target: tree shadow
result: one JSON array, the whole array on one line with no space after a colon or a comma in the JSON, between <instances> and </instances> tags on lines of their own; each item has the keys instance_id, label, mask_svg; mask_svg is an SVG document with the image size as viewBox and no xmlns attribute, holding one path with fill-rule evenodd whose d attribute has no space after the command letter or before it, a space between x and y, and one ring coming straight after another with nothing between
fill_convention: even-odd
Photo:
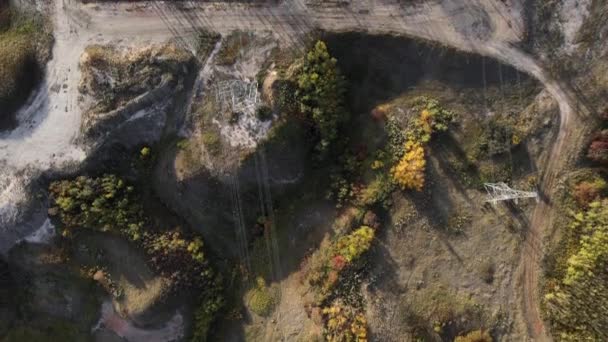
<instances>
[{"instance_id":1,"label":"tree shadow","mask_svg":"<svg viewBox=\"0 0 608 342\"><path fill-rule=\"evenodd\" d=\"M530 224L529 220L526 216L525 212L519 207L518 207L514 201L510 200L506 201L502 201L503 205L507 210L509 212L510 216L515 218L519 225L522 229L526 230L529 228Z\"/></svg>"},{"instance_id":2,"label":"tree shadow","mask_svg":"<svg viewBox=\"0 0 608 342\"><path fill-rule=\"evenodd\" d=\"M336 58L341 71L349 80L349 102L353 113L367 113L378 104L396 97L425 79L437 80L456 88L466 87L480 89L496 85L514 84L531 78L512 67L490 58L443 47L433 43L418 39L386 35L372 35L352 32L348 33L324 33L322 37L326 42L331 55Z\"/></svg>"},{"instance_id":3,"label":"tree shadow","mask_svg":"<svg viewBox=\"0 0 608 342\"><path fill-rule=\"evenodd\" d=\"M470 205L475 205L467 192L467 186L460 175L470 176L474 180L479 178L479 172L476 165L469 163L468 158L458 142L449 131L440 135L436 141L431 142L431 155L438 163L443 172L442 174L451 180L451 183L462 196ZM463 169L457 171L449 160L457 161L462 163Z\"/></svg>"},{"instance_id":4,"label":"tree shadow","mask_svg":"<svg viewBox=\"0 0 608 342\"><path fill-rule=\"evenodd\" d=\"M523 143L518 145L511 151L511 155L513 160L512 165L512 176L515 180L515 178L521 178L538 171L537 166L534 160L531 156L527 146L525 143Z\"/></svg>"}]
</instances>

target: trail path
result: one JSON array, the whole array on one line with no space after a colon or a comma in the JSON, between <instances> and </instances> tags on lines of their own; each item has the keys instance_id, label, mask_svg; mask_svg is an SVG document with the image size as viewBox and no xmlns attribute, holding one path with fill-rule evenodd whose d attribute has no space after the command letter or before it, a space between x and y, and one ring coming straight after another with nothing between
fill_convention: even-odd
<instances>
[{"instance_id":1,"label":"trail path","mask_svg":"<svg viewBox=\"0 0 608 342\"><path fill-rule=\"evenodd\" d=\"M85 46L94 42L126 41L141 42L157 42L172 38L187 47L193 48L195 34L204 28L225 34L237 29L253 31L271 31L283 45L296 45L302 42L307 34L317 27L330 31L360 31L364 32L409 35L434 41L459 49L495 58L537 78L559 103L561 119L559 133L550 153L541 188L547 194L554 185L564 143L569 135L572 112L569 98L558 82L552 81L532 58L514 46L525 35L521 0L447 0L409 7L390 0L352 0L350 7L317 8L307 6L304 0L286 0L275 6L213 3L199 3L194 1L81 4L71 0L56 0L54 9L55 37L54 57L47 67L47 79L32 102L19 113L20 122L34 122L19 128L7 135L0 135L0 165L5 165L5 176L9 177L20 170L33 167L42 170L81 160L85 157L84 151L73 142L79 135L81 109L77 106L79 73L78 60ZM529 233L523 248L520 269L523 279L523 317L531 325L530 334L534 340L548 340L538 308L537 285L540 259L542 255L540 243L544 227L550 223L550 206L542 201L535 209ZM6 195L10 186L0 187L0 225L2 221L2 207L19 199ZM61 85L59 92L55 84Z\"/></svg>"}]
</instances>

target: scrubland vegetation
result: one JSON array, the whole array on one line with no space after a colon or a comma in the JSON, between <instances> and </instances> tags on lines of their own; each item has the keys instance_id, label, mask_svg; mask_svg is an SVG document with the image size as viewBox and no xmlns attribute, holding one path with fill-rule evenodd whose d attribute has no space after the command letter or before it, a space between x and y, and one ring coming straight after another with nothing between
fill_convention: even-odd
<instances>
[{"instance_id":1,"label":"scrubland vegetation","mask_svg":"<svg viewBox=\"0 0 608 342\"><path fill-rule=\"evenodd\" d=\"M447 130L449 125L454 119L453 113L441 107L437 101L423 98L418 100L420 109L420 116L410 121L409 126L405 134L406 141L403 150L403 156L397 165L391 170L393 178L403 189L412 189L421 191L424 186L424 175L426 162L425 157L424 145L430 141L431 135L435 132L443 132Z\"/></svg>"},{"instance_id":2,"label":"scrubland vegetation","mask_svg":"<svg viewBox=\"0 0 608 342\"><path fill-rule=\"evenodd\" d=\"M571 186L561 204L567 207L569 212L560 243L549 256L548 278L545 285L545 294L543 302L545 313L551 324L553 335L558 341L598 341L608 339L606 328L608 321L602 313L608 309L608 274L607 270L608 254L608 210L607 185L604 174L592 169L581 173L570 181ZM588 149L587 158L602 166L606 161L603 156L605 147L603 140L606 132L602 130L595 135Z\"/></svg>"},{"instance_id":3,"label":"scrubland vegetation","mask_svg":"<svg viewBox=\"0 0 608 342\"><path fill-rule=\"evenodd\" d=\"M322 313L326 321L326 328L325 337L328 342L357 341L367 341L368 337L367 328L367 322L365 317L362 312L358 312L349 307L341 305L338 301L331 306L323 309Z\"/></svg>"},{"instance_id":4,"label":"scrubland vegetation","mask_svg":"<svg viewBox=\"0 0 608 342\"><path fill-rule=\"evenodd\" d=\"M214 273L203 250L203 242L201 238L184 232L178 228L155 227L152 219L145 214L141 202L141 198L134 187L115 175L106 175L95 178L80 176L73 180L54 181L49 187L53 205L49 211L50 215L59 217L63 236L69 239L78 234L80 230L93 230L120 236L134 243L146 253L150 267L159 274L167 278L172 282L168 295L185 291L195 291L200 298L200 303L195 315L195 335L199 340L205 335L214 316L222 305L221 285L218 275Z\"/></svg>"},{"instance_id":5,"label":"scrubland vegetation","mask_svg":"<svg viewBox=\"0 0 608 342\"><path fill-rule=\"evenodd\" d=\"M322 327L322 336L329 341L367 341L370 334L362 285L368 280L371 258L378 250L378 241L391 218L389 213L395 197L426 196L434 180L427 169L432 151L458 122L456 111L430 94L418 94L403 101L397 96L389 101L374 102L371 113L352 113L348 101L349 83L323 41L317 41L308 51L278 64L278 79L272 86L272 99L259 108L256 114L260 120L276 120L276 125L262 145L274 143L290 145L293 126L308 139L306 177L312 172L319 179L299 181L269 205L276 205L275 223L264 204L254 225L247 216L242 254L251 253L253 266L234 260L225 261L222 271L233 275L229 286L212 267L204 241L190 230L166 224L144 205L150 196L118 175L108 174L98 177L79 177L50 184L51 206L49 213L58 223L64 244L71 245L82 231L92 231L122 238L143 253L151 270L172 282L167 295L177 295L181 292L194 293L192 341L206 341L212 332L212 324L220 311L226 311L225 320L242 319L245 306L255 322L274 319L275 311L284 310L280 288L274 268L272 238L284 244L293 232L292 221L285 224L286 212L294 212L302 197L322 202L321 193L327 191L328 208L336 207L337 217L332 216L319 247L306 252L298 278L304 291L303 308L312 320ZM192 56L172 46L143 50L131 55L110 47L94 45L88 48L81 67L87 72L81 89L98 101L89 113L114 111L171 75L185 75L183 66L192 63ZM410 302L404 318L413 336L452 339L459 341L492 341L479 307L472 300L432 287ZM496 116L479 123L478 142L465 148L467 157L459 171L467 176L477 177L471 184L479 185L484 179L472 172L480 163L511 151L520 141L512 124ZM199 144L211 156L223 163L225 143L216 125L209 124L218 106L211 97L193 105L193 115L202 128L197 140L172 140L172 147L197 163ZM225 67L235 65L255 38L251 33L237 32L225 39L217 55L218 63ZM101 263L88 270L115 297L121 296L122 292ZM130 161L130 168L152 168L157 160L157 151L146 147L136 152L136 161ZM606 186L592 182L579 188L580 198L591 208ZM448 229L462 231L471 221L470 216L456 212L444 223ZM199 36L198 54L207 57L218 37L212 34ZM489 263L481 268L479 277L488 285L494 281L495 264ZM236 186L237 191L249 202L251 193ZM233 291L234 298L225 299L226 291ZM302 188L314 183L302 196ZM227 230L233 227L217 226L218 230ZM242 285L234 285L234 280L244 280Z\"/></svg>"},{"instance_id":6,"label":"scrubland vegetation","mask_svg":"<svg viewBox=\"0 0 608 342\"><path fill-rule=\"evenodd\" d=\"M567 235L569 248L563 252L570 253L558 273L559 277L551 281L549 285L550 290L545 294L545 306L553 327L555 336L564 341L603 340L607 338L605 327L608 323L602 314L608 307L608 297L606 296L608 275L606 271L606 264L608 240L608 200L603 199L591 202L586 210L576 213L573 221L568 228L572 230Z\"/></svg>"}]
</instances>

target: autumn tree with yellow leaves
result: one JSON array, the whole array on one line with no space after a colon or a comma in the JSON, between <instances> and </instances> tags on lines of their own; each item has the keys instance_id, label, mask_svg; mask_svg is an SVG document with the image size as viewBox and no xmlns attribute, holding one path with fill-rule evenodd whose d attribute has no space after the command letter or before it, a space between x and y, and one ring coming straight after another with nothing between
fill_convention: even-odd
<instances>
[{"instance_id":1,"label":"autumn tree with yellow leaves","mask_svg":"<svg viewBox=\"0 0 608 342\"><path fill-rule=\"evenodd\" d=\"M409 139L405 144L405 153L402 158L396 166L392 168L391 172L394 180L402 189L413 189L419 191L421 191L424 186L425 178L425 170L426 164L424 146L420 143Z\"/></svg>"},{"instance_id":2,"label":"autumn tree with yellow leaves","mask_svg":"<svg viewBox=\"0 0 608 342\"><path fill-rule=\"evenodd\" d=\"M433 133L446 131L449 125L455 118L454 113L441 107L437 100L422 97L417 100L420 111L420 115L412 121L407 132L401 135L406 137L406 141L403 148L404 154L396 165L390 170L394 181L403 189L411 189L419 191L423 189L425 181L425 169L426 165L425 154L425 146L430 140Z\"/></svg>"}]
</instances>

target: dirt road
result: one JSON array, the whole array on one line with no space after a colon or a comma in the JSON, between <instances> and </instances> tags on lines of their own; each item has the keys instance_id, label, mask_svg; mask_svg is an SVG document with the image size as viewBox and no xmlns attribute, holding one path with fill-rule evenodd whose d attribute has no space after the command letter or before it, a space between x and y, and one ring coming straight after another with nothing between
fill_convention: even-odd
<instances>
[{"instance_id":1,"label":"dirt road","mask_svg":"<svg viewBox=\"0 0 608 342\"><path fill-rule=\"evenodd\" d=\"M549 78L535 60L514 46L525 35L521 0L448 0L408 7L389 0L352 0L350 7L317 8L307 7L304 0L287 0L276 6L250 6L239 4L201 3L190 1L171 2L105 3L83 5L75 1L55 0L56 43L54 57L47 69L48 80L31 106L23 109L37 124L9 136L0 136L0 161L16 170L35 165L41 169L56 167L83 158L82 150L73 143L79 132L81 110L74 100L78 98L78 57L86 45L96 42L119 42L132 44L161 41L172 38L189 49L194 47L196 33L204 29L226 34L233 30L270 31L285 45L299 44L310 31L317 27L331 31L357 31L414 36L438 42L456 48L492 57L532 75L541 82L559 103L561 118L559 134L552 148L541 187L548 194L554 185L564 143L568 136L572 111L568 97L559 84ZM538 308L537 282L542 248L540 244L544 227L550 224L550 206L542 201L535 209L528 237L523 248L520 267L523 283L523 317L532 327L530 334L534 340L548 340ZM50 91L57 82L64 84L59 92ZM35 103L48 103L41 107ZM514 295L520 291L514 288Z\"/></svg>"}]
</instances>

